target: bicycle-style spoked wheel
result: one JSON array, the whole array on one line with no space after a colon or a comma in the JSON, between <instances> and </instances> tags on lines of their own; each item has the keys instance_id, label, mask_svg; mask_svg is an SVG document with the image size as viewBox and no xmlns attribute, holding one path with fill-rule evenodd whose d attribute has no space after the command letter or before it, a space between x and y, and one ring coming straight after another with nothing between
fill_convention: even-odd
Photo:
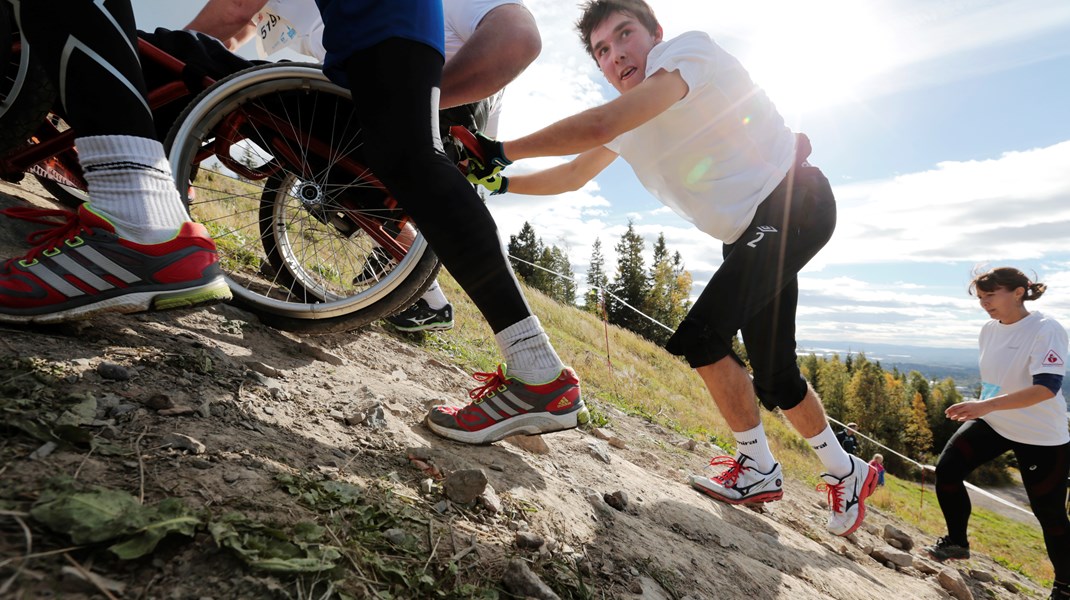
<instances>
[{"instance_id":1,"label":"bicycle-style spoked wheel","mask_svg":"<svg viewBox=\"0 0 1070 600\"><path fill-rule=\"evenodd\" d=\"M27 45L22 43L21 36L14 19L14 10L8 0L0 0L0 154L24 143L34 132L51 109L57 92L43 69Z\"/></svg>"},{"instance_id":2,"label":"bicycle-style spoked wheel","mask_svg":"<svg viewBox=\"0 0 1070 600\"><path fill-rule=\"evenodd\" d=\"M432 280L439 262L420 235L406 243L406 217L363 163L361 135L348 92L329 82L315 65L282 64L258 66L228 77L202 93L177 120L165 143L179 188L185 191L191 218L206 225L215 239L235 300L275 327L306 332L344 331L397 312L423 292Z\"/></svg>"}]
</instances>

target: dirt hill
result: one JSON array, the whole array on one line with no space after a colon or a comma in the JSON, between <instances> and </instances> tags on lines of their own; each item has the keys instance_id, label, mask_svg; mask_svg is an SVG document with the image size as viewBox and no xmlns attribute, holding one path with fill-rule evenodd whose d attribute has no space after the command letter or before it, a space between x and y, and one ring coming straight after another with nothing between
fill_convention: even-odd
<instances>
[{"instance_id":1,"label":"dirt hill","mask_svg":"<svg viewBox=\"0 0 1070 600\"><path fill-rule=\"evenodd\" d=\"M203 310L109 318L50 328L0 330L0 598L147 598L172 599L380 597L695 598L945 598L958 581L956 597L1007 598L1047 596L1035 584L983 557L943 567L921 557L917 547L931 541L871 508L863 529L849 539L835 538L824 530L823 494L803 482L788 480L784 500L755 510L718 504L687 487L686 474L700 471L715 449L609 407L599 407L611 417L609 429L572 431L476 448L437 439L420 421L430 405L466 400L471 378L447 360L377 326L344 335L304 338L270 329L239 309L221 305ZM12 255L26 229L4 221L0 238L6 256ZM8 186L0 205L44 201L18 186ZM886 525L906 531L898 538L899 551L884 538Z\"/></svg>"}]
</instances>

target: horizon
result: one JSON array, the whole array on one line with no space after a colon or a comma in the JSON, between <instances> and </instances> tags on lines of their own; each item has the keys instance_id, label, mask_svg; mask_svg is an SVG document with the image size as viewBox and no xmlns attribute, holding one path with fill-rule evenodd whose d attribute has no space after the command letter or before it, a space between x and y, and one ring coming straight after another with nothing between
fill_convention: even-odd
<instances>
[{"instance_id":1,"label":"horizon","mask_svg":"<svg viewBox=\"0 0 1070 600\"><path fill-rule=\"evenodd\" d=\"M906 1L857 4L841 0L805 6L783 0L760 0L744 5L697 5L683 0L651 2L668 39L689 30L702 30L739 59L777 105L790 128L808 133L814 149L811 159L831 180L839 206L839 222L832 240L801 274L798 337L970 348L987 317L965 290L977 265L1012 265L1050 285L1048 295L1029 306L1070 325L1070 123L1064 112L1070 101L1070 53L1070 4L1053 0L982 0L972 3ZM620 159L582 190L551 199L507 194L487 199L504 243L527 220L544 242L566 250L581 288L594 239L599 237L610 274L617 264L613 248L631 219L646 242L648 267L654 240L663 232L670 252L680 252L695 281L691 296L696 297L720 262L720 244L667 210L643 188ZM576 6L548 0L526 1L543 35L543 55L507 89L499 137L512 138L616 97L577 40L572 24L579 15ZM139 0L134 7L140 28L182 27L202 6ZM559 159L518 161L513 173L560 164ZM774 22L757 15L783 15Z\"/></svg>"}]
</instances>

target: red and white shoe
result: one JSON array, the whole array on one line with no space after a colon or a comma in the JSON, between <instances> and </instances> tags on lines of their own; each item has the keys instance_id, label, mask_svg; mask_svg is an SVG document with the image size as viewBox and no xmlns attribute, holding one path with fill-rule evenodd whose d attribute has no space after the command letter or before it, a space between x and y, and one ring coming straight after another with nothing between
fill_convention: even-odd
<instances>
[{"instance_id":1,"label":"red and white shoe","mask_svg":"<svg viewBox=\"0 0 1070 600\"><path fill-rule=\"evenodd\" d=\"M782 487L783 479L780 463L775 464L769 472L763 473L753 466L753 459L744 454L740 454L738 459L728 456L719 456L711 459L709 467L724 467L723 471L712 477L692 475L690 481L692 487L720 501L732 504L748 504L769 502L782 499L783 493Z\"/></svg>"},{"instance_id":2,"label":"red and white shoe","mask_svg":"<svg viewBox=\"0 0 1070 600\"><path fill-rule=\"evenodd\" d=\"M231 293L224 279L215 245L204 226L193 222L183 223L173 239L157 244L141 244L120 238L111 223L83 204L77 212L19 207L2 210L0 214L51 226L28 236L27 241L35 247L22 257L11 259L0 265L0 323L53 323L87 318L100 313L127 313L194 306L230 300Z\"/></svg>"},{"instance_id":3,"label":"red and white shoe","mask_svg":"<svg viewBox=\"0 0 1070 600\"><path fill-rule=\"evenodd\" d=\"M473 401L464 407L438 406L431 409L425 420L431 430L442 437L470 444L488 444L513 435L535 435L574 428L589 421L589 412L581 398L578 378L573 370L566 367L555 380L540 384L530 384L514 377L508 377L504 363L493 373L475 373L473 377L484 384L468 392Z\"/></svg>"}]
</instances>

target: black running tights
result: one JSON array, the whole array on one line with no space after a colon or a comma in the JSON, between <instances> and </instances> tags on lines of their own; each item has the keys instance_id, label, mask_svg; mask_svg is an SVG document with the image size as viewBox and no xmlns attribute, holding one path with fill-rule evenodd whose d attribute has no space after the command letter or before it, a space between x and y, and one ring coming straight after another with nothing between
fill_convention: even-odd
<instances>
[{"instance_id":1,"label":"black running tights","mask_svg":"<svg viewBox=\"0 0 1070 600\"><path fill-rule=\"evenodd\" d=\"M156 133L146 98L145 84L136 50L136 33L130 0L107 0L101 4L92 0L68 0L64 2L41 0L23 0L16 3L21 31L55 83L69 123L76 127L80 137L103 135L127 135L156 139Z\"/></svg>"},{"instance_id":2,"label":"black running tights","mask_svg":"<svg viewBox=\"0 0 1070 600\"><path fill-rule=\"evenodd\" d=\"M443 55L423 44L398 38L392 38L355 54L345 63L359 120L365 132L366 157L371 168L415 222L445 266L476 305L495 333L532 315L499 241L495 222L473 187L444 153L438 131L438 91L443 63Z\"/></svg>"},{"instance_id":3,"label":"black running tights","mask_svg":"<svg viewBox=\"0 0 1070 600\"><path fill-rule=\"evenodd\" d=\"M1070 521L1067 514L1067 478L1070 471L1070 444L1055 446L1037 446L1013 442L1001 436L981 419L963 424L949 441L938 460L936 475L936 494L947 525L949 538L960 545L967 542L966 532L971 510L971 502L963 482L971 471L1010 450L1014 452L1031 507L1042 528L1048 554L1054 568L1055 580L1070 583Z\"/></svg>"}]
</instances>

